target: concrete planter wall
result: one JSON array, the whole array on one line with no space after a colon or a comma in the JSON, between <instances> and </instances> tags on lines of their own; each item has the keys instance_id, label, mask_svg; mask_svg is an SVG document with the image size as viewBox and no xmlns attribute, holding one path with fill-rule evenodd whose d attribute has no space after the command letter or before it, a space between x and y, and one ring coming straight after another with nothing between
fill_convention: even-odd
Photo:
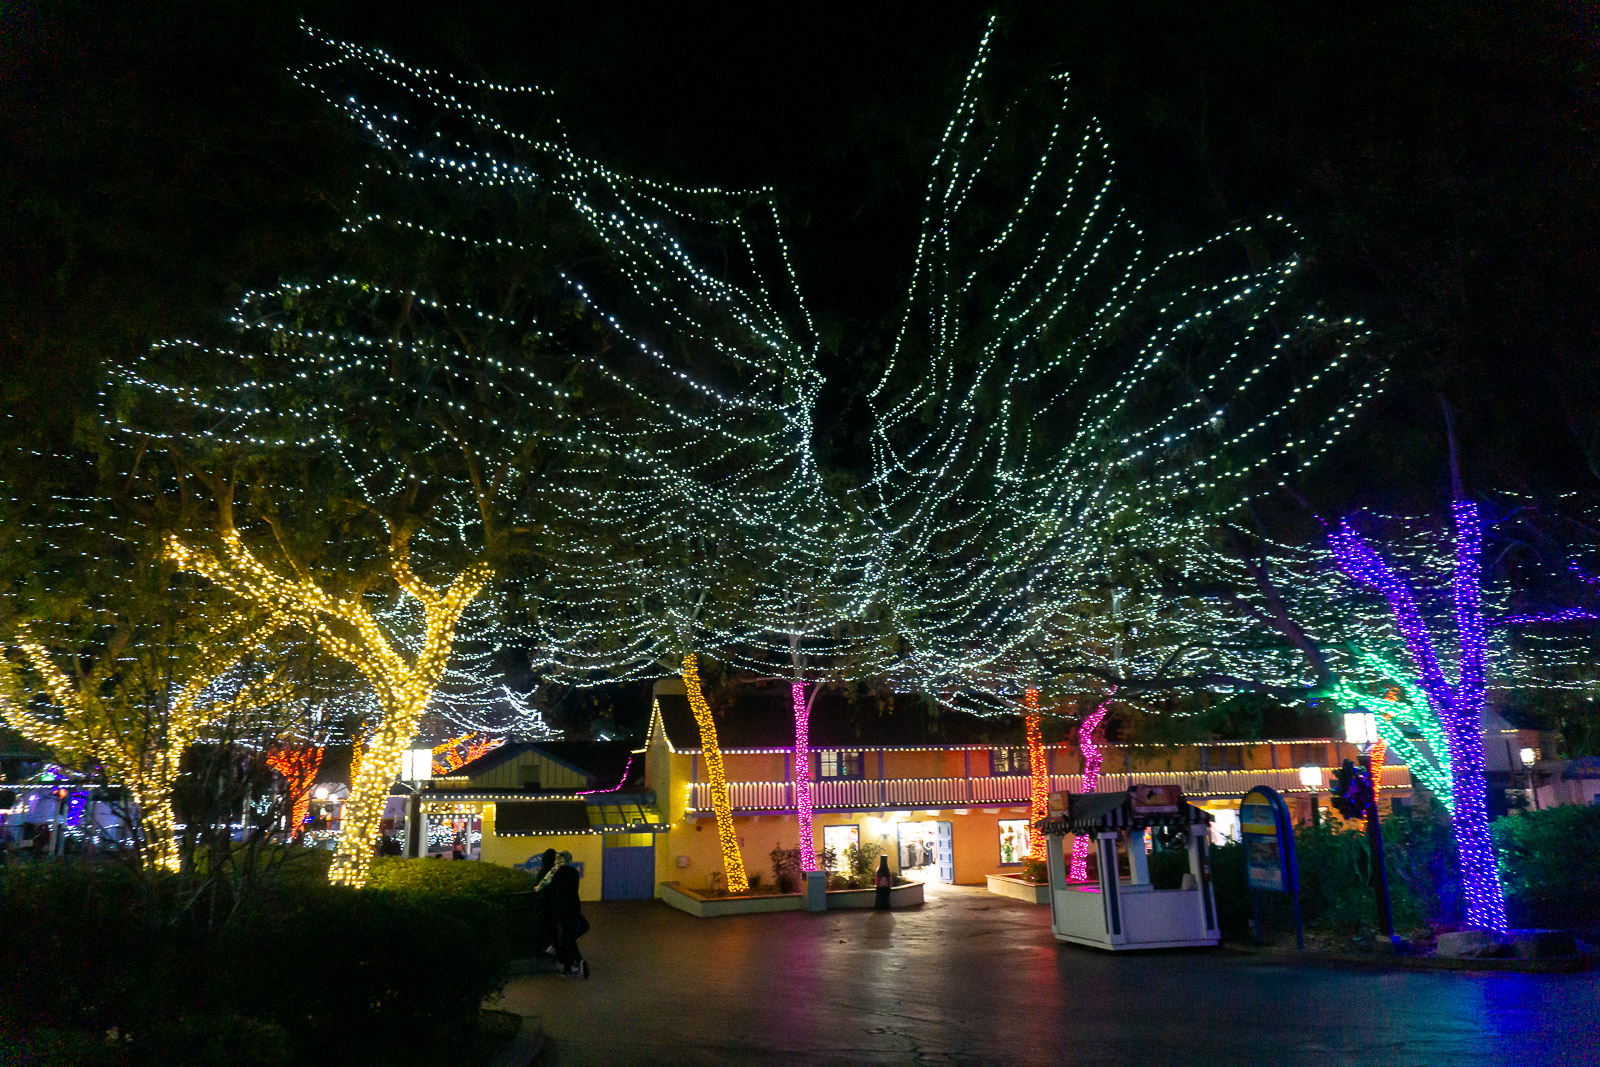
<instances>
[{"instance_id":1,"label":"concrete planter wall","mask_svg":"<svg viewBox=\"0 0 1600 1067\"><path fill-rule=\"evenodd\" d=\"M875 903L876 889L869 888L856 890L830 890L827 894L827 906L829 910L857 908L872 908ZM890 887L890 909L919 905L925 902L923 883L912 881L905 885Z\"/></svg>"},{"instance_id":2,"label":"concrete planter wall","mask_svg":"<svg viewBox=\"0 0 1600 1067\"><path fill-rule=\"evenodd\" d=\"M986 876L988 892L1046 906L1050 901L1050 887L1048 883L1038 884L1007 875L990 874Z\"/></svg>"},{"instance_id":3,"label":"concrete planter wall","mask_svg":"<svg viewBox=\"0 0 1600 1067\"><path fill-rule=\"evenodd\" d=\"M741 897L707 897L672 882L663 882L660 886L662 900L669 905L696 917L705 918L742 914L755 914L804 909L804 899L799 893Z\"/></svg>"},{"instance_id":4,"label":"concrete planter wall","mask_svg":"<svg viewBox=\"0 0 1600 1067\"><path fill-rule=\"evenodd\" d=\"M670 906L700 918L745 914L756 914L805 909L804 897L800 894L779 894L743 897L709 897L670 881L660 884L661 899ZM875 901L875 889L831 890L826 893L828 909L872 908ZM890 908L908 907L924 903L923 883L912 882L907 885L892 887L890 891Z\"/></svg>"}]
</instances>

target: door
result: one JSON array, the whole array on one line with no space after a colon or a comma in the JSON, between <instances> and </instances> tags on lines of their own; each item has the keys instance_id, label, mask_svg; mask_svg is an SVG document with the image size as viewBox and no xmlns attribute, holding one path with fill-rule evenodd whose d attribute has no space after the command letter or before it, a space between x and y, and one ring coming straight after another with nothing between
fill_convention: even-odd
<instances>
[{"instance_id":1,"label":"door","mask_svg":"<svg viewBox=\"0 0 1600 1067\"><path fill-rule=\"evenodd\" d=\"M937 871L939 880L946 883L953 883L953 839L952 822L943 821L935 824L936 829L935 846Z\"/></svg>"},{"instance_id":2,"label":"door","mask_svg":"<svg viewBox=\"0 0 1600 1067\"><path fill-rule=\"evenodd\" d=\"M603 849L602 864L602 900L627 900L650 899L654 896L655 848L651 846L637 847L608 847Z\"/></svg>"}]
</instances>

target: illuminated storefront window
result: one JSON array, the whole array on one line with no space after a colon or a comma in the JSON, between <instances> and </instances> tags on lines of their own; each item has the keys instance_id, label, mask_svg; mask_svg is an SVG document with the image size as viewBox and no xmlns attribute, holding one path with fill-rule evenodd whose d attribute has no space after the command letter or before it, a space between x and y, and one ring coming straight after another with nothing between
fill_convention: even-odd
<instances>
[{"instance_id":1,"label":"illuminated storefront window","mask_svg":"<svg viewBox=\"0 0 1600 1067\"><path fill-rule=\"evenodd\" d=\"M1020 864L1026 860L1029 852L1028 833L1029 822L1024 819L1016 820L999 820L999 834L1000 862L1004 864Z\"/></svg>"}]
</instances>

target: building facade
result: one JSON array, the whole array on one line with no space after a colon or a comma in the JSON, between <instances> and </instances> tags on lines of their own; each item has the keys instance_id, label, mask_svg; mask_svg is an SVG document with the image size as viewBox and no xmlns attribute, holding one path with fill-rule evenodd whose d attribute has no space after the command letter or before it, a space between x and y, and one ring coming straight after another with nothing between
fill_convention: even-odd
<instances>
[{"instance_id":1,"label":"building facade","mask_svg":"<svg viewBox=\"0 0 1600 1067\"><path fill-rule=\"evenodd\" d=\"M546 848L569 851L583 867L582 895L585 900L642 898L658 895L660 882L673 881L697 890L722 886L723 860L697 728L685 698L669 681L658 689L646 743L636 751L619 742L510 743L432 783L418 796L429 854L443 854L464 838L471 859L528 868ZM820 735L810 754L815 845L841 853L850 845L876 845L888 852L892 869L915 879L982 885L987 874L1019 870L1026 857L1030 779L1027 749L1002 745L839 746ZM1311 819L1313 802L1329 818L1327 782L1340 761L1360 755L1356 747L1330 738L1154 747L1106 745L1097 791L1120 791L1136 783L1176 783L1189 801L1212 812L1218 840L1235 834L1239 798L1251 787L1266 784L1285 794L1300 819ZM734 826L746 871L772 881L772 851L798 846L793 748L750 745L737 723L718 727ZM1081 757L1073 745L1046 745L1051 791L1084 792ZM1410 801L1412 783L1406 767L1385 767L1381 793L1383 809Z\"/></svg>"}]
</instances>

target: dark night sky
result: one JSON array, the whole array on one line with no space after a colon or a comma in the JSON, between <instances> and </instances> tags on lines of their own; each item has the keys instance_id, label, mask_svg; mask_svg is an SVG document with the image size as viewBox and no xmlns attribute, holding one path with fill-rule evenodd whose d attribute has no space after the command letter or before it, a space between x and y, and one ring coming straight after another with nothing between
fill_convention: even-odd
<instances>
[{"instance_id":1,"label":"dark night sky","mask_svg":"<svg viewBox=\"0 0 1600 1067\"><path fill-rule=\"evenodd\" d=\"M1504 14L1489 5L1432 2L1322 7L1245 2L1218 7L1172 2L1000 3L997 78L1065 71L1105 124L1122 163L1122 192L1158 246L1179 248L1236 221L1282 212L1303 228L1312 289L1330 311L1367 317L1397 372L1393 392L1325 481L1342 503L1436 503L1444 474L1439 396L1459 411L1469 481L1476 490L1594 488L1600 424L1593 240L1598 214L1594 10L1572 4ZM94 361L216 318L237 288L316 268L333 201L347 178L337 132L280 75L295 51L294 3L106 5L11 3L2 16L7 209L19 210L1 292L12 400L40 378L62 396L92 380ZM803 284L827 326L829 370L843 393L874 368L908 270L927 166L990 8L975 5L796 7L771 18L668 6L502 3L372 5L344 3L311 8L327 29L457 73L547 85L580 147L625 169L690 183L773 184L786 207Z\"/></svg>"},{"instance_id":2,"label":"dark night sky","mask_svg":"<svg viewBox=\"0 0 1600 1067\"><path fill-rule=\"evenodd\" d=\"M1309 289L1332 314L1366 317L1395 372L1391 391L1308 487L1330 508L1440 509L1447 490L1440 398L1457 410L1468 486L1474 492L1600 490L1600 342L1595 303L1600 205L1595 8L1584 5L1495 5L1444 0L1339 4L1001 2L995 77L1026 81L1062 70L1104 124L1121 163L1119 192L1159 248L1183 248L1235 222L1280 212L1302 228ZM0 7L0 178L7 217L0 225L0 407L18 414L4 436L59 437L90 404L103 361L125 358L157 339L215 331L240 290L329 269L333 233L359 157L342 122L323 113L283 73L299 56L296 0L114 4L31 0ZM776 186L802 281L825 332L830 406L848 409L855 381L872 381L908 275L927 168L991 8L979 5L797 5L772 18L681 5L470 3L307 4L319 26L426 66L556 89L562 116L581 149L624 170L691 184Z\"/></svg>"}]
</instances>

